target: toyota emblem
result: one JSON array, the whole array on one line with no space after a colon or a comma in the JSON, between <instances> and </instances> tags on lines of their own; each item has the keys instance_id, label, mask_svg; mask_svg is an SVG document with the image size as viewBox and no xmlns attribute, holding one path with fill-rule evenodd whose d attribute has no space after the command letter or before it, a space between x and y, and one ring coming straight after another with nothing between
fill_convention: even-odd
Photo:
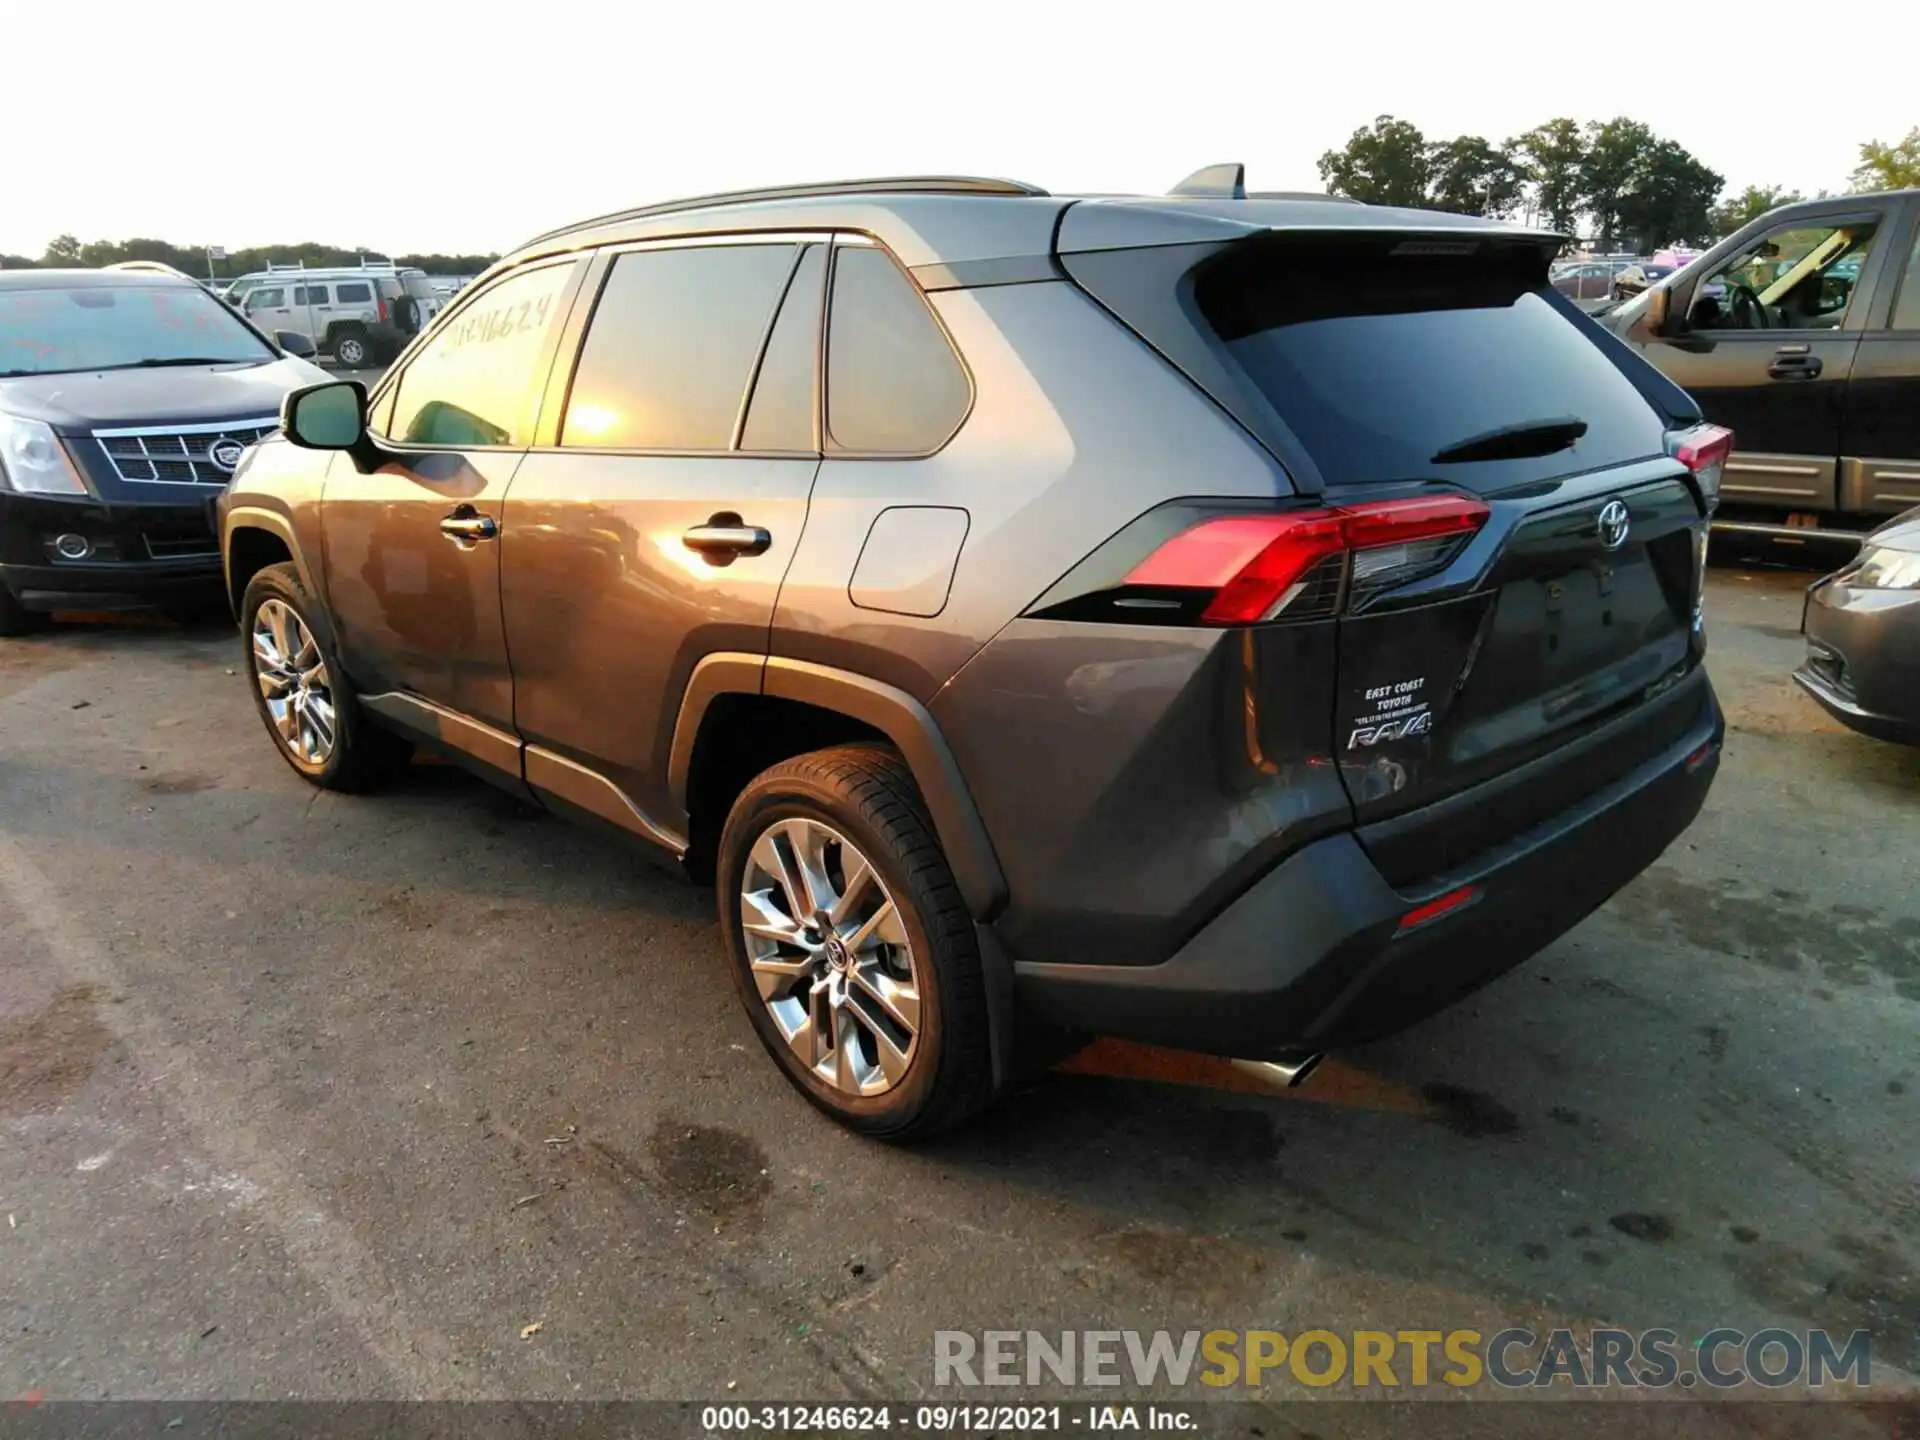
<instances>
[{"instance_id":1,"label":"toyota emblem","mask_svg":"<svg viewBox=\"0 0 1920 1440\"><path fill-rule=\"evenodd\" d=\"M212 443L208 451L208 459L215 468L228 475L233 473L244 454L246 447L240 442L229 437L221 437Z\"/></svg>"},{"instance_id":2,"label":"toyota emblem","mask_svg":"<svg viewBox=\"0 0 1920 1440\"><path fill-rule=\"evenodd\" d=\"M1611 551L1619 549L1625 542L1629 534L1631 518L1626 502L1616 499L1607 503L1599 512L1597 522L1598 535L1605 550Z\"/></svg>"}]
</instances>

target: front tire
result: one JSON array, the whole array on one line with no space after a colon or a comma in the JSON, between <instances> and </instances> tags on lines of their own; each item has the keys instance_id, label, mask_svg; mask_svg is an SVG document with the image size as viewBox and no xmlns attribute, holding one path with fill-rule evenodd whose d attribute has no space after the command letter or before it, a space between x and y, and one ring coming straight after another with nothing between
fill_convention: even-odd
<instances>
[{"instance_id":1,"label":"front tire","mask_svg":"<svg viewBox=\"0 0 1920 1440\"><path fill-rule=\"evenodd\" d=\"M23 606L4 584L0 582L0 638L18 637L42 631L50 625L50 617L42 613L30 610Z\"/></svg>"},{"instance_id":2,"label":"front tire","mask_svg":"<svg viewBox=\"0 0 1920 1440\"><path fill-rule=\"evenodd\" d=\"M259 712L281 756L303 778L320 788L350 792L367 790L392 777L411 757L411 745L367 722L338 662L324 614L304 589L296 566L288 562L264 567L250 581L243 595L240 614L245 664Z\"/></svg>"},{"instance_id":3,"label":"front tire","mask_svg":"<svg viewBox=\"0 0 1920 1440\"><path fill-rule=\"evenodd\" d=\"M720 837L717 880L721 926L736 989L767 1052L809 1101L850 1129L892 1141L920 1139L961 1123L993 1098L989 1024L983 972L974 928L910 774L898 754L879 746L857 745L809 753L762 772L737 798Z\"/></svg>"}]
</instances>

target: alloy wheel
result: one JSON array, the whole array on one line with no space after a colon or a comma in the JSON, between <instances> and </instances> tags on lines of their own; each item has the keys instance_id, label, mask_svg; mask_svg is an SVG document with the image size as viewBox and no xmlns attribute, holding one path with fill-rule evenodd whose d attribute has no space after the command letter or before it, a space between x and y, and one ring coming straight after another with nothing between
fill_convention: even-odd
<instances>
[{"instance_id":1,"label":"alloy wheel","mask_svg":"<svg viewBox=\"0 0 1920 1440\"><path fill-rule=\"evenodd\" d=\"M251 633L251 653L255 674L273 727L291 755L303 765L324 766L334 749L336 734L336 710L326 663L309 627L288 603L269 597L256 610Z\"/></svg>"},{"instance_id":2,"label":"alloy wheel","mask_svg":"<svg viewBox=\"0 0 1920 1440\"><path fill-rule=\"evenodd\" d=\"M808 817L778 820L761 833L750 850L741 883L740 910L750 969L761 999L779 1031L804 1065L821 1081L847 1095L873 1097L902 1082L917 1052L921 1027L921 977L901 913L877 870L844 835Z\"/></svg>"}]
</instances>

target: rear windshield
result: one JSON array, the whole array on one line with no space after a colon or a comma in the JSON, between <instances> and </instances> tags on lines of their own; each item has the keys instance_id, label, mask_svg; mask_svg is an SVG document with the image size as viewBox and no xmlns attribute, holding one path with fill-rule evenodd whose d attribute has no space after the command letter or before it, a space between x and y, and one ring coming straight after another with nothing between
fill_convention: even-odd
<instances>
[{"instance_id":1,"label":"rear windshield","mask_svg":"<svg viewBox=\"0 0 1920 1440\"><path fill-rule=\"evenodd\" d=\"M222 303L197 285L91 286L0 291L0 376L64 373L174 363L265 362L275 354Z\"/></svg>"},{"instance_id":2,"label":"rear windshield","mask_svg":"<svg viewBox=\"0 0 1920 1440\"><path fill-rule=\"evenodd\" d=\"M1657 455L1664 449L1664 422L1629 380L1551 299L1539 260L1521 253L1494 258L1391 254L1387 246L1333 250L1276 244L1231 251L1197 277L1194 295L1201 313L1243 372L1292 430L1330 485L1435 478L1493 489ZM1465 443L1516 430L1560 437L1549 454L1439 460ZM1570 422L1586 428L1567 448Z\"/></svg>"},{"instance_id":3,"label":"rear windshield","mask_svg":"<svg viewBox=\"0 0 1920 1440\"><path fill-rule=\"evenodd\" d=\"M416 298L427 299L435 298L437 293L426 275L407 275L402 277L405 288L408 294Z\"/></svg>"}]
</instances>

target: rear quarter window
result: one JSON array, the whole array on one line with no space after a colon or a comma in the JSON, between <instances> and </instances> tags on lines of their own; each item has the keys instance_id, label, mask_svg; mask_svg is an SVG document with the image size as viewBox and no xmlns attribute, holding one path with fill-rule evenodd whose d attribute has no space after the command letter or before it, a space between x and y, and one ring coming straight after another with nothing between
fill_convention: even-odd
<instances>
[{"instance_id":1,"label":"rear quarter window","mask_svg":"<svg viewBox=\"0 0 1920 1440\"><path fill-rule=\"evenodd\" d=\"M835 251L827 340L827 430L840 450L882 454L918 454L937 450L957 431L971 404L971 384L943 330L917 288L885 251L872 246L840 246Z\"/></svg>"},{"instance_id":2,"label":"rear quarter window","mask_svg":"<svg viewBox=\"0 0 1920 1440\"><path fill-rule=\"evenodd\" d=\"M1491 490L1658 455L1664 451L1665 421L1592 339L1548 297L1548 282L1536 258L1520 253L1485 256L1392 255L1388 245L1334 249L1273 244L1248 247L1220 258L1195 276L1194 302L1243 375L1289 426L1330 485L1439 478ZM1437 463L1434 457L1461 442L1509 427L1576 418L1588 427L1570 449L1524 458Z\"/></svg>"}]
</instances>

